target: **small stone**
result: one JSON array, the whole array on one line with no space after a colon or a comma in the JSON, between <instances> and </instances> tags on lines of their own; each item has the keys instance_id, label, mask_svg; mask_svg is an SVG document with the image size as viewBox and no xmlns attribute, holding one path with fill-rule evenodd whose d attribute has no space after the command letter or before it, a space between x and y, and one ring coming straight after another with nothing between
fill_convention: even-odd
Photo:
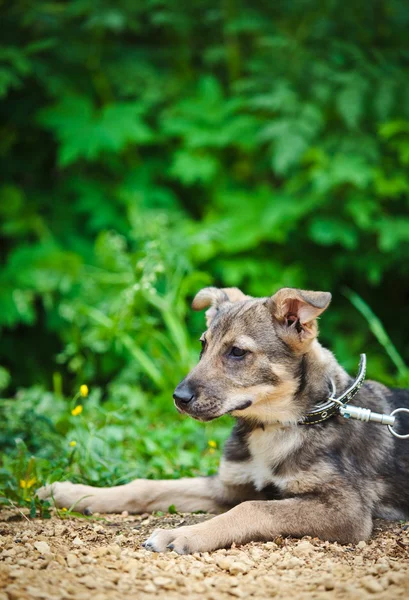
<instances>
[{"instance_id":1,"label":"small stone","mask_svg":"<svg viewBox=\"0 0 409 600\"><path fill-rule=\"evenodd\" d=\"M149 593L156 593L157 591L157 589L155 585L151 582L149 582L143 589L144 592Z\"/></svg>"},{"instance_id":2,"label":"small stone","mask_svg":"<svg viewBox=\"0 0 409 600\"><path fill-rule=\"evenodd\" d=\"M71 553L68 553L66 557L66 560L68 567L74 568L78 566L79 562L78 558L75 554Z\"/></svg>"},{"instance_id":3,"label":"small stone","mask_svg":"<svg viewBox=\"0 0 409 600\"><path fill-rule=\"evenodd\" d=\"M33 543L36 550L42 554L49 554L51 550L50 551L50 547L47 542L42 541L38 541Z\"/></svg>"},{"instance_id":4,"label":"small stone","mask_svg":"<svg viewBox=\"0 0 409 600\"><path fill-rule=\"evenodd\" d=\"M139 561L138 561L135 559L128 559L123 565L123 571L132 573L133 572L137 571L137 570L139 567Z\"/></svg>"},{"instance_id":5,"label":"small stone","mask_svg":"<svg viewBox=\"0 0 409 600\"><path fill-rule=\"evenodd\" d=\"M242 589L238 587L236 587L228 590L229 595L240 598L245 596L246 592Z\"/></svg>"},{"instance_id":6,"label":"small stone","mask_svg":"<svg viewBox=\"0 0 409 600\"><path fill-rule=\"evenodd\" d=\"M99 546L101 547L96 547L93 551L93 555L98 558L102 557L108 554L108 549L107 547Z\"/></svg>"},{"instance_id":7,"label":"small stone","mask_svg":"<svg viewBox=\"0 0 409 600\"><path fill-rule=\"evenodd\" d=\"M206 592L207 590L206 586L202 583L198 582L200 583L194 583L190 586L189 587L189 591L191 591L195 593L202 594Z\"/></svg>"},{"instance_id":8,"label":"small stone","mask_svg":"<svg viewBox=\"0 0 409 600\"><path fill-rule=\"evenodd\" d=\"M162 587L164 587L172 583L172 580L169 578L158 576L153 579L153 583L157 586Z\"/></svg>"},{"instance_id":9,"label":"small stone","mask_svg":"<svg viewBox=\"0 0 409 600\"><path fill-rule=\"evenodd\" d=\"M8 576L12 579L21 578L19 577L23 576L23 572L19 569L17 568L12 569L14 570L10 570Z\"/></svg>"},{"instance_id":10,"label":"small stone","mask_svg":"<svg viewBox=\"0 0 409 600\"><path fill-rule=\"evenodd\" d=\"M9 585L5 590L6 593L8 597L8 600L21 600L21 588L13 585Z\"/></svg>"},{"instance_id":11,"label":"small stone","mask_svg":"<svg viewBox=\"0 0 409 600\"><path fill-rule=\"evenodd\" d=\"M362 586L366 590L371 593L378 593L383 591L383 588L381 584L375 579L371 577L364 577L361 582Z\"/></svg>"},{"instance_id":12,"label":"small stone","mask_svg":"<svg viewBox=\"0 0 409 600\"><path fill-rule=\"evenodd\" d=\"M81 564L91 564L97 561L90 556L88 555L84 555L80 557L80 560Z\"/></svg>"},{"instance_id":13,"label":"small stone","mask_svg":"<svg viewBox=\"0 0 409 600\"><path fill-rule=\"evenodd\" d=\"M216 564L222 569L228 571L231 563L232 562L231 559L230 559L226 557L223 557L216 560Z\"/></svg>"},{"instance_id":14,"label":"small stone","mask_svg":"<svg viewBox=\"0 0 409 600\"><path fill-rule=\"evenodd\" d=\"M262 576L261 580L263 584L269 587L276 588L277 586L277 579L270 575L265 575L263 576Z\"/></svg>"},{"instance_id":15,"label":"small stone","mask_svg":"<svg viewBox=\"0 0 409 600\"><path fill-rule=\"evenodd\" d=\"M295 556L306 556L315 552L314 546L308 541L306 540L299 543L294 547L293 552Z\"/></svg>"},{"instance_id":16,"label":"small stone","mask_svg":"<svg viewBox=\"0 0 409 600\"><path fill-rule=\"evenodd\" d=\"M238 561L234 561L232 565L230 566L229 571L232 575L244 574L248 572L250 569L249 565L245 564L242 562Z\"/></svg>"},{"instance_id":17,"label":"small stone","mask_svg":"<svg viewBox=\"0 0 409 600\"><path fill-rule=\"evenodd\" d=\"M216 560L216 564L222 569L234 575L242 574L246 573L250 570L251 566L241 561L238 561L228 556L222 557Z\"/></svg>"},{"instance_id":18,"label":"small stone","mask_svg":"<svg viewBox=\"0 0 409 600\"><path fill-rule=\"evenodd\" d=\"M80 582L84 584L87 588L91 589L95 589L97 586L97 585L94 578L92 576L88 575L87 575L81 579Z\"/></svg>"},{"instance_id":19,"label":"small stone","mask_svg":"<svg viewBox=\"0 0 409 600\"><path fill-rule=\"evenodd\" d=\"M303 560L299 558L286 555L282 561L278 566L279 568L286 569L293 569L299 567L304 564Z\"/></svg>"},{"instance_id":20,"label":"small stone","mask_svg":"<svg viewBox=\"0 0 409 600\"><path fill-rule=\"evenodd\" d=\"M365 548L367 546L366 542L362 540L362 541L359 542L356 546L356 548L361 549Z\"/></svg>"},{"instance_id":21,"label":"small stone","mask_svg":"<svg viewBox=\"0 0 409 600\"><path fill-rule=\"evenodd\" d=\"M392 584L399 585L403 585L407 578L407 575L403 573L397 572L389 572L387 578L388 576L388 581Z\"/></svg>"},{"instance_id":22,"label":"small stone","mask_svg":"<svg viewBox=\"0 0 409 600\"><path fill-rule=\"evenodd\" d=\"M119 545L114 543L114 544L109 545L107 548L109 554L119 557L121 552L121 549Z\"/></svg>"},{"instance_id":23,"label":"small stone","mask_svg":"<svg viewBox=\"0 0 409 600\"><path fill-rule=\"evenodd\" d=\"M324 577L322 582L326 591L330 591L334 590L335 586L335 582L333 578L331 576L328 576Z\"/></svg>"},{"instance_id":24,"label":"small stone","mask_svg":"<svg viewBox=\"0 0 409 600\"><path fill-rule=\"evenodd\" d=\"M75 546L82 546L84 542L77 536L73 539L72 544Z\"/></svg>"},{"instance_id":25,"label":"small stone","mask_svg":"<svg viewBox=\"0 0 409 600\"><path fill-rule=\"evenodd\" d=\"M93 527L94 531L97 533L101 534L105 532L105 531L104 527L98 524L95 524Z\"/></svg>"}]
</instances>

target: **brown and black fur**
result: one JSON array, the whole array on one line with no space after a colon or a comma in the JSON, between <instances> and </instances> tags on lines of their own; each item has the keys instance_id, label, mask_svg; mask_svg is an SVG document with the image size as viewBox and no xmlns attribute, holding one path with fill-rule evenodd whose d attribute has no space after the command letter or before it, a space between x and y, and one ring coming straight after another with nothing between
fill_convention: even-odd
<instances>
[{"instance_id":1,"label":"brown and black fur","mask_svg":"<svg viewBox=\"0 0 409 600\"><path fill-rule=\"evenodd\" d=\"M355 542L370 537L373 517L396 519L409 518L409 441L395 439L384 425L347 420L339 415L316 425L302 425L299 421L313 406L329 397L330 381L334 382L339 393L349 386L352 380L329 351L321 347L317 340L317 319L330 303L330 294L284 288L270 298L250 299L237 289L204 288L195 298L193 307L199 310L207 307L207 330L202 338L203 349L199 363L176 388L174 397L177 410L205 422L229 412L236 418L236 424L226 444L218 475L214 477L161 481L137 480L126 485L108 489L77 485L65 481L39 490L40 497L52 497L59 507L77 503L77 509L105 512L164 510L173 503L179 511L204 510L221 514L201 524L170 530L156 530L145 544L146 548L156 551L174 550L179 553L206 551L257 540L270 540L279 535L309 535L342 542ZM354 399L354 404L382 413L390 413L396 407L409 407L409 391L390 389L376 382L367 381ZM398 418L402 431L409 431L409 417Z\"/></svg>"}]
</instances>

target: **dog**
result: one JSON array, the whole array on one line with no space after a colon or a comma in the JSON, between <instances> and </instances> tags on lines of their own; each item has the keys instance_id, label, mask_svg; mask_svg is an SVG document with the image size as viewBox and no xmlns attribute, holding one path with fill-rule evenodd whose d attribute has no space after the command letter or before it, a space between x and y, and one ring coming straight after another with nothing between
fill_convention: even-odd
<instances>
[{"instance_id":1,"label":"dog","mask_svg":"<svg viewBox=\"0 0 409 600\"><path fill-rule=\"evenodd\" d=\"M134 513L165 511L172 504L181 512L206 511L217 515L202 523L173 529L156 529L144 544L144 548L158 552L172 550L180 554L209 551L255 541L269 541L280 535L299 537L307 535L341 543L356 543L371 536L373 518L409 519L409 447L404 440L396 439L384 425L344 419L340 414L322 414L320 419L308 424L305 417L313 407L329 400L332 385L340 392L348 388L353 380L338 363L332 353L317 341L317 319L330 305L331 293L284 288L267 298L251 298L237 289L208 287L197 293L192 306L195 310L206 309L207 330L201 337L202 349L199 362L176 388L173 396L177 410L201 421L209 421L228 413L237 421L225 446L218 476L161 481L139 480L118 487L98 488L66 482L55 483L38 491L39 498L51 498L58 507L75 505L78 511L103 513L127 511ZM388 415L396 407L409 407L409 391L390 389L375 381L366 381L355 396L354 404ZM409 418L399 417L398 432L409 431Z\"/></svg>"}]
</instances>

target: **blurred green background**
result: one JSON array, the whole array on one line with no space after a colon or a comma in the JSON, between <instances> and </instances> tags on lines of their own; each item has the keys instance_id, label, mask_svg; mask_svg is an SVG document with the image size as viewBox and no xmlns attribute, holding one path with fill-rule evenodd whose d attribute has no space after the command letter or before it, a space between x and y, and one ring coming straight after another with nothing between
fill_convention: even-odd
<instances>
[{"instance_id":1,"label":"blurred green background","mask_svg":"<svg viewBox=\"0 0 409 600\"><path fill-rule=\"evenodd\" d=\"M403 0L299 0L292 2L180 0L73 0L64 2L15 0L1 3L0 93L2 109L0 215L1 256L0 273L0 442L1 448L0 495L20 504L31 502L34 490L46 478L117 484L136 476L167 477L215 472L221 443L231 422L227 419L205 426L179 416L172 406L171 391L197 358L204 318L188 310L192 296L204 285L240 286L249 295L269 295L282 285L332 291L334 303L321 320L321 338L348 370L355 371L360 351L368 353L369 375L390 385L408 384L409 278L409 4ZM89 396L78 395L80 384L89 386Z\"/></svg>"}]
</instances>

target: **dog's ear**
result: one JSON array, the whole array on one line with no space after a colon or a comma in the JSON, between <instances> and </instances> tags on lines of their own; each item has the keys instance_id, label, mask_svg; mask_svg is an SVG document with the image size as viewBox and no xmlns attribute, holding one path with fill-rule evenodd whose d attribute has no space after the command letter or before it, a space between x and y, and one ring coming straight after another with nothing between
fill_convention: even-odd
<instances>
[{"instance_id":1,"label":"dog's ear","mask_svg":"<svg viewBox=\"0 0 409 600\"><path fill-rule=\"evenodd\" d=\"M307 341L311 341L317 336L318 330L316 319L327 309L331 300L331 294L328 292L312 291L307 291L289 288L282 288L267 301L274 317L282 327L281 332L282 336L293 345L300 345Z\"/></svg>"},{"instance_id":2,"label":"dog's ear","mask_svg":"<svg viewBox=\"0 0 409 600\"><path fill-rule=\"evenodd\" d=\"M207 326L209 326L221 305L226 302L236 302L248 299L246 295L237 288L226 288L206 287L199 291L196 295L192 303L192 308L195 310L202 310L206 308L210 308L206 312L206 320Z\"/></svg>"}]
</instances>

